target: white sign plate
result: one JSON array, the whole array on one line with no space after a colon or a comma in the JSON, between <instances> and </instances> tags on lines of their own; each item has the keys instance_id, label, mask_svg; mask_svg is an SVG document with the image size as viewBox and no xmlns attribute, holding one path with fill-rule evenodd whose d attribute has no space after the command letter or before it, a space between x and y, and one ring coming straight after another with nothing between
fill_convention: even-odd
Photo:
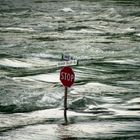
<instances>
[{"instance_id":1,"label":"white sign plate","mask_svg":"<svg viewBox=\"0 0 140 140\"><path fill-rule=\"evenodd\" d=\"M57 65L58 67L65 66L77 65L77 60L69 60L71 61L67 61L59 62Z\"/></svg>"}]
</instances>

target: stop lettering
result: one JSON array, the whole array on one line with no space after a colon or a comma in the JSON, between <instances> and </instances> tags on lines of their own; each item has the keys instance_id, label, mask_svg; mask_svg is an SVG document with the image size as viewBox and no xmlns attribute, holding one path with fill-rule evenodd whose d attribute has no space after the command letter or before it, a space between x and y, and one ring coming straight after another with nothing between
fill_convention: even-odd
<instances>
[{"instance_id":1,"label":"stop lettering","mask_svg":"<svg viewBox=\"0 0 140 140\"><path fill-rule=\"evenodd\" d=\"M71 67L67 66L63 68L60 72L60 80L65 87L71 87L74 82L75 76L75 75Z\"/></svg>"}]
</instances>

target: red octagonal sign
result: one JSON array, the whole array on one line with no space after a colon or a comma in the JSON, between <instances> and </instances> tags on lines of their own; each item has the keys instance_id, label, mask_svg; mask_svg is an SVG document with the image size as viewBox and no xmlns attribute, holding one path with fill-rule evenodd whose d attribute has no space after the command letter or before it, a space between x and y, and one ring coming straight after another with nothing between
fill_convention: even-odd
<instances>
[{"instance_id":1,"label":"red octagonal sign","mask_svg":"<svg viewBox=\"0 0 140 140\"><path fill-rule=\"evenodd\" d=\"M75 78L75 75L71 67L67 66L66 66L63 68L62 69L60 72L60 80L65 87L71 87L74 82Z\"/></svg>"}]
</instances>

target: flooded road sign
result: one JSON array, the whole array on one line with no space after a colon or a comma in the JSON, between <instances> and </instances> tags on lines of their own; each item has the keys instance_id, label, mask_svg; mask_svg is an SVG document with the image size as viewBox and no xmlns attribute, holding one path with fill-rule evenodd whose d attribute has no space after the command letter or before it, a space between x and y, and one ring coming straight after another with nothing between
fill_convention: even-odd
<instances>
[{"instance_id":1,"label":"flooded road sign","mask_svg":"<svg viewBox=\"0 0 140 140\"><path fill-rule=\"evenodd\" d=\"M65 68L64 66L60 72L60 80L65 88L64 97L64 114L65 124L67 125L68 124L67 115L67 108L68 110L67 105L67 91L69 86L70 88L73 84L75 79L75 75L71 67L67 66L65 66Z\"/></svg>"}]
</instances>

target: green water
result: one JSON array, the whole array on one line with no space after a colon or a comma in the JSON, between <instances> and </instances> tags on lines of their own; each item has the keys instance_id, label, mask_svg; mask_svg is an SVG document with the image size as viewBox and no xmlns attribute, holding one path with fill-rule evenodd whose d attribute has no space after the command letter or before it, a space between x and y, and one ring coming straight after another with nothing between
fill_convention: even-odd
<instances>
[{"instance_id":1,"label":"green water","mask_svg":"<svg viewBox=\"0 0 140 140\"><path fill-rule=\"evenodd\" d=\"M139 0L98 0L75 0L71 1L67 0L21 0L0 0L0 140L67 140L71 139L78 140L88 139L119 140L127 139L130 140L140 140L140 47L140 4ZM65 53L78 61L77 65L72 66L76 77L74 85L68 89L68 125L63 125L64 122L63 113L64 88L60 82L59 78L59 74L62 67L57 64L64 61L62 56Z\"/></svg>"}]
</instances>

